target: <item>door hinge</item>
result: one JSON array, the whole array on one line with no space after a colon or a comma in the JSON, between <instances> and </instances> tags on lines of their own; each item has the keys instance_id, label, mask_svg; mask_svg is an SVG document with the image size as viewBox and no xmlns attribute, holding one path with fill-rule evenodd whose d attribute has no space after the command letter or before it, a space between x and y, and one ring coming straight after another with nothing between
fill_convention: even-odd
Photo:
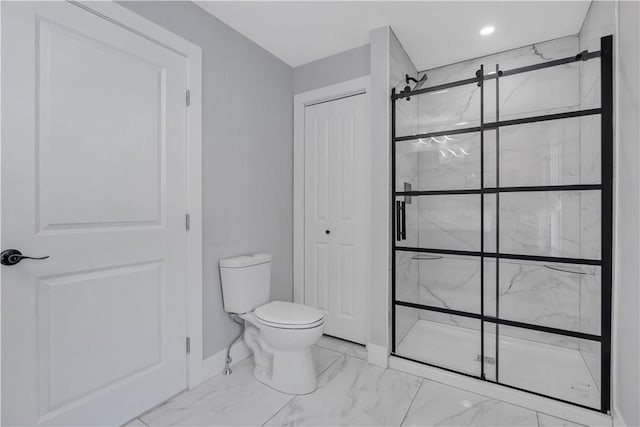
<instances>
[{"instance_id":1,"label":"door hinge","mask_svg":"<svg viewBox=\"0 0 640 427\"><path fill-rule=\"evenodd\" d=\"M186 95L185 99L186 103L186 106L190 106L190 91L188 88L186 91Z\"/></svg>"},{"instance_id":2,"label":"door hinge","mask_svg":"<svg viewBox=\"0 0 640 427\"><path fill-rule=\"evenodd\" d=\"M186 337L186 353L189 354L190 354L190 337Z\"/></svg>"},{"instance_id":3,"label":"door hinge","mask_svg":"<svg viewBox=\"0 0 640 427\"><path fill-rule=\"evenodd\" d=\"M190 214L187 213L185 217L185 227L188 232L190 229Z\"/></svg>"}]
</instances>

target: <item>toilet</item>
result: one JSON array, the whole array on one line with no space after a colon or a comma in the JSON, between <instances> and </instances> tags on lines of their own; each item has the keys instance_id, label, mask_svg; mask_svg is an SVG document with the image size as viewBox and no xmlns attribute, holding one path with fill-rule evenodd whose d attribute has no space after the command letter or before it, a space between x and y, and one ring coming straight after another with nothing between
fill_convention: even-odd
<instances>
[{"instance_id":1,"label":"toilet","mask_svg":"<svg viewBox=\"0 0 640 427\"><path fill-rule=\"evenodd\" d=\"M279 301L270 301L271 255L259 253L220 260L219 264L223 294L224 311L239 315L244 321L245 328L244 335L245 344L252 350L255 362L254 377L259 381L279 391L289 394L305 394L313 392L317 386L316 375L310 351L310 347L318 341L323 334L325 313L318 309L301 304Z\"/></svg>"}]
</instances>

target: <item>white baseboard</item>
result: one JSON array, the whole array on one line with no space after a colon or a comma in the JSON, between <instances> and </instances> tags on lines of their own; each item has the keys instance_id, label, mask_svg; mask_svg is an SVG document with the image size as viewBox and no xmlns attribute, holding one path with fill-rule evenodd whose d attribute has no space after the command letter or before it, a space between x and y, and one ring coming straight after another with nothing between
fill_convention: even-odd
<instances>
[{"instance_id":1,"label":"white baseboard","mask_svg":"<svg viewBox=\"0 0 640 427\"><path fill-rule=\"evenodd\" d=\"M226 358L226 348L208 358L203 360L203 368L202 373L203 377L201 383L219 374L224 370ZM245 344L243 340L239 340L231 349L232 366L250 356L251 356L251 351Z\"/></svg>"},{"instance_id":2,"label":"white baseboard","mask_svg":"<svg viewBox=\"0 0 640 427\"><path fill-rule=\"evenodd\" d=\"M366 347L367 347L368 357L368 363L377 366L384 368L388 367L389 354L386 347L370 343L368 343Z\"/></svg>"},{"instance_id":3,"label":"white baseboard","mask_svg":"<svg viewBox=\"0 0 640 427\"><path fill-rule=\"evenodd\" d=\"M557 417L573 421L578 423L595 427L612 427L612 418L604 414L528 393L512 389L450 372L392 356L389 359L389 367L398 370L458 388L516 405L521 406Z\"/></svg>"}]
</instances>

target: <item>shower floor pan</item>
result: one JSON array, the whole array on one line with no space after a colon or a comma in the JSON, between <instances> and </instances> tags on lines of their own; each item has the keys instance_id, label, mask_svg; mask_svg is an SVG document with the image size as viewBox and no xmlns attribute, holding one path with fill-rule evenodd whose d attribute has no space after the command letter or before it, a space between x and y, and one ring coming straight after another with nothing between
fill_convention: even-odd
<instances>
[{"instance_id":1,"label":"shower floor pan","mask_svg":"<svg viewBox=\"0 0 640 427\"><path fill-rule=\"evenodd\" d=\"M595 356L585 355L575 349L507 336L501 334L498 358L498 379L501 384L509 385L586 406L598 408L600 404L600 394L598 385L590 373L587 363L595 372L599 372L599 361ZM396 354L438 366L473 375L480 376L480 349L481 343L479 331L425 320L418 320L396 347ZM495 380L495 334L485 331L485 377L490 380Z\"/></svg>"}]
</instances>

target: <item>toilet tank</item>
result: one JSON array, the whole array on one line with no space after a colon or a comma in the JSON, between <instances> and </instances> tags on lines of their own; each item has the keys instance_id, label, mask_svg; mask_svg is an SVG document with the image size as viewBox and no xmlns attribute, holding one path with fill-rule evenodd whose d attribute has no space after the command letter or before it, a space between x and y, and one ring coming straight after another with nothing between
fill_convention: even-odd
<instances>
[{"instance_id":1,"label":"toilet tank","mask_svg":"<svg viewBox=\"0 0 640 427\"><path fill-rule=\"evenodd\" d=\"M221 277L224 311L231 313L247 313L270 301L271 254L258 254L247 255L219 260L219 265Z\"/></svg>"}]
</instances>

